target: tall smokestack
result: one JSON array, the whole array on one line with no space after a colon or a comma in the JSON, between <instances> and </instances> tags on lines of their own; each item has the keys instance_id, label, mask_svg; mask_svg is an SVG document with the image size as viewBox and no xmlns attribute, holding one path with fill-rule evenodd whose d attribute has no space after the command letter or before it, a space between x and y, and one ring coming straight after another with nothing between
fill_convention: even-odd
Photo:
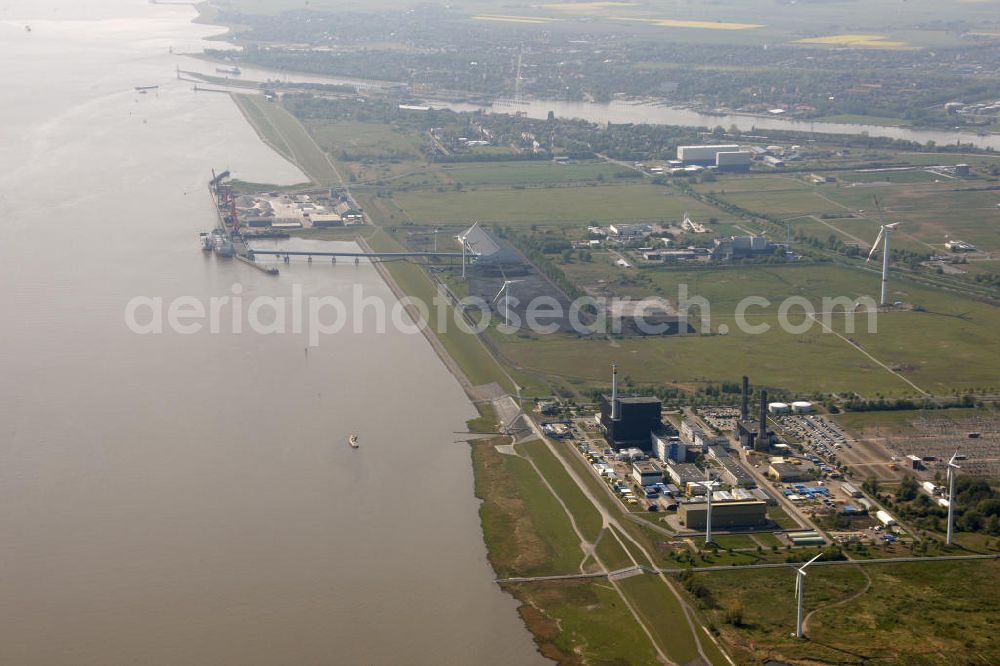
<instances>
[{"instance_id":1,"label":"tall smokestack","mask_svg":"<svg viewBox=\"0 0 1000 666\"><path fill-rule=\"evenodd\" d=\"M767 435L767 391L761 388L760 395L759 422L759 429L757 439L757 450L764 451L769 450L769 443Z\"/></svg>"},{"instance_id":2,"label":"tall smokestack","mask_svg":"<svg viewBox=\"0 0 1000 666\"><path fill-rule=\"evenodd\" d=\"M619 410L618 406L617 383L617 366L614 362L612 365L612 380L611 411L611 418L616 420L619 416L618 414Z\"/></svg>"},{"instance_id":3,"label":"tall smokestack","mask_svg":"<svg viewBox=\"0 0 1000 666\"><path fill-rule=\"evenodd\" d=\"M749 382L747 376L742 376L741 408L740 415L742 421L747 421L749 417L748 405L749 393Z\"/></svg>"}]
</instances>

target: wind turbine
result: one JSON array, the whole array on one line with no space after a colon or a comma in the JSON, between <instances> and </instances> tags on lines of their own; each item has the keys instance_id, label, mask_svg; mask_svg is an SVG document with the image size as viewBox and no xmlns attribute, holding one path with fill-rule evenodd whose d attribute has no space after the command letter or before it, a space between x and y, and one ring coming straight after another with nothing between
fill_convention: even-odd
<instances>
[{"instance_id":1,"label":"wind turbine","mask_svg":"<svg viewBox=\"0 0 1000 666\"><path fill-rule=\"evenodd\" d=\"M462 249L462 272L461 276L464 281L466 276L467 254L472 250L467 241L468 235L478 226L479 222L477 220L471 227L464 232L456 236L456 239L461 243ZM435 247L436 245L436 235L435 237Z\"/></svg>"},{"instance_id":2,"label":"wind turbine","mask_svg":"<svg viewBox=\"0 0 1000 666\"><path fill-rule=\"evenodd\" d=\"M881 208L876 197L875 204L879 214L880 229L869 254L866 263L870 262L878 248L880 241L883 241L883 247L881 287L881 292L880 303L883 307L888 305L888 297L887 286L889 267L889 249L890 235L898 226L900 222L885 224Z\"/></svg>"},{"instance_id":3,"label":"wind turbine","mask_svg":"<svg viewBox=\"0 0 1000 666\"><path fill-rule=\"evenodd\" d=\"M712 533L712 503L713 487L719 485L717 481L713 481L708 478L708 472L706 471L707 480L697 484L706 488L707 501L706 516L706 532L705 541L706 547L713 542Z\"/></svg>"},{"instance_id":4,"label":"wind turbine","mask_svg":"<svg viewBox=\"0 0 1000 666\"><path fill-rule=\"evenodd\" d=\"M492 300L491 305L495 305L502 295L504 299L504 306L505 322L508 327L510 326L510 317L509 319L510 309L509 299L510 293L510 285L524 281L522 280L504 280L503 284L494 299Z\"/></svg>"},{"instance_id":5,"label":"wind turbine","mask_svg":"<svg viewBox=\"0 0 1000 666\"><path fill-rule=\"evenodd\" d=\"M954 463L958 455L957 449L955 453L951 458L947 464L947 470L949 486L947 528L946 544L950 546L953 544L953 518L955 498L955 483L958 471L961 467Z\"/></svg>"},{"instance_id":6,"label":"wind turbine","mask_svg":"<svg viewBox=\"0 0 1000 666\"><path fill-rule=\"evenodd\" d=\"M806 574L806 568L822 556L822 552L807 562L800 568L796 571L796 586L797 608L796 630L795 634L796 638L803 638L803 613L804 591L804 581Z\"/></svg>"}]
</instances>

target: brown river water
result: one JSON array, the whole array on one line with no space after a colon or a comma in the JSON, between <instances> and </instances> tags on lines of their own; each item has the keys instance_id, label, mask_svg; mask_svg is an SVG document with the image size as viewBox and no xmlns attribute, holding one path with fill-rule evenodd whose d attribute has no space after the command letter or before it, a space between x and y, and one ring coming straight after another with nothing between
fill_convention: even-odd
<instances>
[{"instance_id":1,"label":"brown river water","mask_svg":"<svg viewBox=\"0 0 1000 666\"><path fill-rule=\"evenodd\" d=\"M135 0L8 0L0 6L0 380L0 664L521 664L542 662L516 613L516 603L494 584L480 533L468 446L454 441L475 410L422 336L397 332L329 335L307 353L305 334L216 333L137 335L125 326L124 309L132 297L228 296L238 282L245 298L290 295L294 283L308 295L337 294L350 301L355 284L369 297L394 302L372 265L290 264L276 278L200 252L196 234L211 227L215 216L205 184L211 169L229 168L243 180L298 183L303 176L263 145L226 95L195 93L173 73L190 62L167 51L196 51L220 29L191 23L194 9ZM361 449L347 447L349 433L361 434ZM134 86L160 85L159 92L139 95Z\"/></svg>"}]
</instances>

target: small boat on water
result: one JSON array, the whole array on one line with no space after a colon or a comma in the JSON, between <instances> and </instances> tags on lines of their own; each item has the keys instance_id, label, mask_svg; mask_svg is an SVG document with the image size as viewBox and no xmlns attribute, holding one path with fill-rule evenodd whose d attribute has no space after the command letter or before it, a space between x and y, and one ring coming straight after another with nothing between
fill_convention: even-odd
<instances>
[{"instance_id":1,"label":"small boat on water","mask_svg":"<svg viewBox=\"0 0 1000 666\"><path fill-rule=\"evenodd\" d=\"M213 241L209 233L205 232L200 233L201 248L203 251L210 252L213 250Z\"/></svg>"},{"instance_id":2,"label":"small boat on water","mask_svg":"<svg viewBox=\"0 0 1000 666\"><path fill-rule=\"evenodd\" d=\"M349 439L350 446L355 449L359 448L359 438L357 434L352 434Z\"/></svg>"}]
</instances>

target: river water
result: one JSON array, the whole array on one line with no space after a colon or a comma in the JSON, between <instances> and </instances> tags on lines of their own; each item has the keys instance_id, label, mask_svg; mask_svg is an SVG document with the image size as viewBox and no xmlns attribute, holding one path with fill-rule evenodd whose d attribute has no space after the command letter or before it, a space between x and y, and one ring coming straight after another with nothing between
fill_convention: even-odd
<instances>
[{"instance_id":1,"label":"river water","mask_svg":"<svg viewBox=\"0 0 1000 666\"><path fill-rule=\"evenodd\" d=\"M631 100L616 100L608 103L560 101L526 98L517 100L498 98L489 106L433 99L428 103L436 108L447 108L457 112L522 113L531 118L545 119L550 111L557 117L584 120L595 123L628 123L713 128L719 126L728 129L735 125L741 132L758 134L771 130L779 130L828 134L857 135L865 133L870 136L905 140L925 144L931 140L939 145L970 145L978 148L1000 150L1000 134L979 134L967 131L925 129L867 124L837 123L735 113L719 115L702 113L690 109L670 105L669 100L659 103ZM242 67L241 78L253 81L280 80L286 82L344 84L354 85L360 89L388 89L398 85L391 82L366 80L263 69L252 67ZM212 63L196 62L191 70L219 77Z\"/></svg>"},{"instance_id":2,"label":"river water","mask_svg":"<svg viewBox=\"0 0 1000 666\"><path fill-rule=\"evenodd\" d=\"M174 68L192 63L167 51L196 51L217 28L193 24L191 7L155 5L143 0L6 0L0 14L0 313L0 664L522 664L542 661L516 614L516 603L493 584L480 532L467 445L452 442L474 410L423 337L398 332L330 335L306 353L306 335L237 334L224 325L218 333L139 335L125 327L124 307L135 296L206 299L242 290L243 298L289 296L296 282L307 295L340 295L350 304L356 284L371 298L395 302L372 266L292 263L277 278L199 252L196 234L212 225L215 216L205 185L211 169L231 168L237 178L274 183L300 183L302 175L261 143L226 95L198 93L174 79ZM346 446L351 432L361 434L361 450ZM159 85L159 91L140 96L134 86Z\"/></svg>"}]
</instances>

